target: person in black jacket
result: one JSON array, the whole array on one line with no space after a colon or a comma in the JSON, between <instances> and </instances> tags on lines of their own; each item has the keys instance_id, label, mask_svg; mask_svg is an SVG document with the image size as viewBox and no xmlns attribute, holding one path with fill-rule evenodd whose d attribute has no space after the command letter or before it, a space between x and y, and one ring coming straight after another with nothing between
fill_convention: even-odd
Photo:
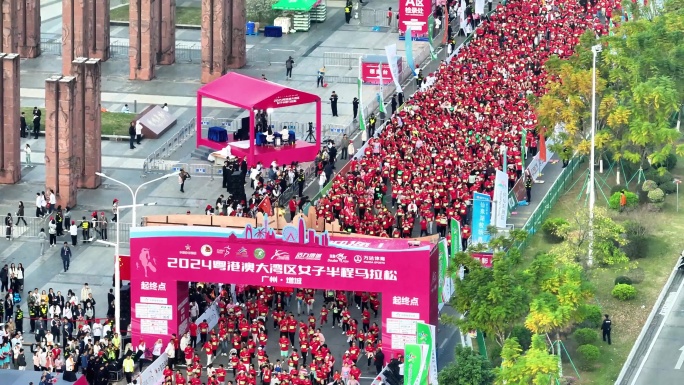
<instances>
[{"instance_id":1,"label":"person in black jacket","mask_svg":"<svg viewBox=\"0 0 684 385\"><path fill-rule=\"evenodd\" d=\"M129 135L129 145L130 149L135 149L134 143L136 136L135 121L131 121L130 124L128 131Z\"/></svg>"},{"instance_id":2,"label":"person in black jacket","mask_svg":"<svg viewBox=\"0 0 684 385\"><path fill-rule=\"evenodd\" d=\"M21 112L20 117L20 134L21 138L27 138L28 136L27 128L27 124L24 112Z\"/></svg>"},{"instance_id":3,"label":"person in black jacket","mask_svg":"<svg viewBox=\"0 0 684 385\"><path fill-rule=\"evenodd\" d=\"M378 348L375 353L374 359L374 363L376 370L376 374L380 374L384 366L384 360L385 358L381 348Z\"/></svg>"}]
</instances>

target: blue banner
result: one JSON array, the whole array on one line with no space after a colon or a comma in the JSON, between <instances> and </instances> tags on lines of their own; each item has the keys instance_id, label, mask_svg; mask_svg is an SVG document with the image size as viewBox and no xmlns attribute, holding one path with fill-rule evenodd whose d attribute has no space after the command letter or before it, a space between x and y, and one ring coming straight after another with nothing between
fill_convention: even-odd
<instances>
[{"instance_id":1,"label":"blue banner","mask_svg":"<svg viewBox=\"0 0 684 385\"><path fill-rule=\"evenodd\" d=\"M413 39L412 34L412 30L409 26L405 33L405 47L407 63L409 67L412 72L413 76L418 76L415 70L414 57L413 59L412 45Z\"/></svg>"},{"instance_id":2,"label":"blue banner","mask_svg":"<svg viewBox=\"0 0 684 385\"><path fill-rule=\"evenodd\" d=\"M487 228L490 224L491 216L491 200L489 195L475 192L473 196L472 229L472 239L471 244L488 243L490 239L490 235L487 230Z\"/></svg>"}]
</instances>

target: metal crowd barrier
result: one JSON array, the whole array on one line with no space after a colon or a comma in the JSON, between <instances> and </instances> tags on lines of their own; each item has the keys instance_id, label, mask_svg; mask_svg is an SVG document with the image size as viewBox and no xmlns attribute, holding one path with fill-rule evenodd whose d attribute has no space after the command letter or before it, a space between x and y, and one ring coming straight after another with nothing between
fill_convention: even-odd
<instances>
[{"instance_id":1,"label":"metal crowd barrier","mask_svg":"<svg viewBox=\"0 0 684 385\"><path fill-rule=\"evenodd\" d=\"M197 43L178 42L175 47L176 62L197 63L201 62L201 45ZM42 33L40 38L41 42L40 47L41 54L61 55L62 45L61 34L56 34ZM128 60L129 56L129 50L130 46L128 42L115 41L110 43L110 58L114 60Z\"/></svg>"},{"instance_id":2,"label":"metal crowd barrier","mask_svg":"<svg viewBox=\"0 0 684 385\"><path fill-rule=\"evenodd\" d=\"M344 67L350 69L358 67L359 57L364 55L360 53L340 52L324 52L324 67ZM326 79L330 79L327 76Z\"/></svg>"},{"instance_id":3,"label":"metal crowd barrier","mask_svg":"<svg viewBox=\"0 0 684 385\"><path fill-rule=\"evenodd\" d=\"M396 12L392 12L392 18L388 21L387 16L388 10L373 9L367 8L363 8L359 14L359 19L360 25L364 26L375 27L382 27L389 28L392 30L396 30L398 26L398 21Z\"/></svg>"},{"instance_id":4,"label":"metal crowd barrier","mask_svg":"<svg viewBox=\"0 0 684 385\"><path fill-rule=\"evenodd\" d=\"M40 230L44 230L46 237L46 248L48 247L49 237L49 219L54 214L48 214L43 218L29 217L25 217L21 220L14 216L15 222L12 229L12 239L27 238L39 238ZM107 239L111 242L115 241L116 237L116 223L111 221L111 209L107 209L105 212L109 221L107 223ZM131 223L122 223L119 223L119 235L121 244L130 240L130 233ZM77 214L72 213L71 220L76 222L78 229L78 243L83 242L82 231L80 225L82 221L81 217L85 214L86 218L90 217L89 213L79 213ZM96 226L89 229L92 241L103 239L103 235L100 231L101 221L90 222ZM64 227L62 236L57 237L57 243L58 245L66 241L71 246L71 240L69 230L69 226ZM7 228L3 224L3 237ZM27 211L32 211L28 208Z\"/></svg>"},{"instance_id":5,"label":"metal crowd barrier","mask_svg":"<svg viewBox=\"0 0 684 385\"><path fill-rule=\"evenodd\" d=\"M283 191L278 199L278 205L281 207L287 207L288 201L294 196L298 193L298 184L296 181L290 185ZM310 180L316 175L316 166L315 162L311 162L304 168L305 182L305 188L306 186L306 182Z\"/></svg>"},{"instance_id":6,"label":"metal crowd barrier","mask_svg":"<svg viewBox=\"0 0 684 385\"><path fill-rule=\"evenodd\" d=\"M187 140L196 134L195 118L192 118L188 123L183 126L180 130L175 133L165 142L148 156L144 161L142 175L143 177L150 172L161 172L167 170L165 158L166 159L178 148L184 144Z\"/></svg>"}]
</instances>

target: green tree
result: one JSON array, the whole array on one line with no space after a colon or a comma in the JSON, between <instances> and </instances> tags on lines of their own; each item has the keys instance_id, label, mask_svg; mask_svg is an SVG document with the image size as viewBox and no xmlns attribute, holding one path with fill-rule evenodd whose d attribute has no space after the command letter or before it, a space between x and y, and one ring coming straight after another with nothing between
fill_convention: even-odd
<instances>
[{"instance_id":1,"label":"green tree","mask_svg":"<svg viewBox=\"0 0 684 385\"><path fill-rule=\"evenodd\" d=\"M625 264L630 261L620 248L628 242L623 236L625 231L624 227L617 223L609 216L606 207L595 207L593 225L594 238L593 249L593 263L598 267ZM560 261L569 263L576 262L580 263L585 267L589 267L587 261L589 249L590 231L588 209L583 209L575 212L568 225L559 228L559 234L566 240L560 244L552 248L550 252Z\"/></svg>"},{"instance_id":2,"label":"green tree","mask_svg":"<svg viewBox=\"0 0 684 385\"><path fill-rule=\"evenodd\" d=\"M439 372L438 379L440 384L451 385L488 385L493 384L495 376L490 362L479 354L467 347L457 346L455 361L448 365Z\"/></svg>"},{"instance_id":3,"label":"green tree","mask_svg":"<svg viewBox=\"0 0 684 385\"><path fill-rule=\"evenodd\" d=\"M556 340L560 340L560 331L569 327L576 323L583 321L583 306L591 296L593 291L585 277L582 267L576 262L563 261L551 254L543 254L536 257L527 270L531 280L530 284L535 295L530 304L530 311L525 320L525 326L535 334L552 334Z\"/></svg>"},{"instance_id":4,"label":"green tree","mask_svg":"<svg viewBox=\"0 0 684 385\"><path fill-rule=\"evenodd\" d=\"M506 339L501 356L503 360L501 367L496 370L496 385L547 385L556 381L559 377L560 369L558 356L550 355L543 335L533 335L530 349L523 354L521 346L515 338Z\"/></svg>"},{"instance_id":5,"label":"green tree","mask_svg":"<svg viewBox=\"0 0 684 385\"><path fill-rule=\"evenodd\" d=\"M485 268L467 252L458 253L451 265L456 266L464 265L468 268L469 272L463 280L455 279L455 294L451 301L452 306L461 314L465 314L464 318L459 320L443 317L445 321L457 325L462 330L481 330L495 337L496 342L502 346L508 336L513 325L523 320L528 311L529 291L525 285L526 279L517 263L520 259L520 254L517 248L512 248L505 257L505 252L499 251L494 254L492 268Z\"/></svg>"},{"instance_id":6,"label":"green tree","mask_svg":"<svg viewBox=\"0 0 684 385\"><path fill-rule=\"evenodd\" d=\"M669 154L684 155L684 145L679 143L680 133L672 128L672 118L684 104L684 47L681 43L684 39L684 0L670 0L665 3L665 12L653 14L649 10L645 14L639 5L630 3L627 8L634 16L629 22L612 29L612 36L603 36L597 41L590 31L582 36L573 56L568 60L562 61L555 57L548 60L545 66L554 80L548 86L548 92L538 100L533 100L540 125L547 127L547 136L555 136L557 140L554 150L567 146L581 153L588 153L590 149L589 134L591 110L592 60L591 45L601 44L604 48L597 61L597 74L596 97L597 101L596 146L600 156L609 155L616 161L624 160L644 166L648 163L662 163Z\"/></svg>"}]
</instances>

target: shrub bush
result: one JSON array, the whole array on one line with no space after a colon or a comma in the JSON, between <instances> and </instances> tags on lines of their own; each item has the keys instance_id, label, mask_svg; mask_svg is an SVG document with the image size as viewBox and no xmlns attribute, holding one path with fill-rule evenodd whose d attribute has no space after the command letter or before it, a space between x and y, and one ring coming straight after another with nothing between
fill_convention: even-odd
<instances>
[{"instance_id":1,"label":"shrub bush","mask_svg":"<svg viewBox=\"0 0 684 385\"><path fill-rule=\"evenodd\" d=\"M610 195L611 196L622 191L623 190L628 191L628 189L625 185L619 184L612 187L611 186Z\"/></svg>"},{"instance_id":2,"label":"shrub bush","mask_svg":"<svg viewBox=\"0 0 684 385\"><path fill-rule=\"evenodd\" d=\"M628 236L628 243L621 247L621 249L630 260L638 259L646 257L648 254L648 246L649 244L647 236Z\"/></svg>"},{"instance_id":3,"label":"shrub bush","mask_svg":"<svg viewBox=\"0 0 684 385\"><path fill-rule=\"evenodd\" d=\"M579 365L582 370L589 371L593 370L594 367L600 356L600 352L597 346L586 344L578 347L577 350L579 360Z\"/></svg>"},{"instance_id":4,"label":"shrub bush","mask_svg":"<svg viewBox=\"0 0 684 385\"><path fill-rule=\"evenodd\" d=\"M627 200L626 208L633 208L639 205L639 199L637 195L629 191L625 191L625 193ZM616 192L610 197L609 202L609 207L614 210L619 210L620 206L620 200L621 192Z\"/></svg>"},{"instance_id":5,"label":"shrub bush","mask_svg":"<svg viewBox=\"0 0 684 385\"><path fill-rule=\"evenodd\" d=\"M569 223L566 219L562 218L548 218L542 225L542 230L544 235L549 242L554 243L559 243L563 241L563 237L559 235L559 230L563 227L568 225Z\"/></svg>"},{"instance_id":6,"label":"shrub bush","mask_svg":"<svg viewBox=\"0 0 684 385\"><path fill-rule=\"evenodd\" d=\"M632 285L633 282L632 282L631 278L630 278L626 276L617 276L614 281L614 285L623 284Z\"/></svg>"},{"instance_id":7,"label":"shrub bush","mask_svg":"<svg viewBox=\"0 0 684 385\"><path fill-rule=\"evenodd\" d=\"M519 325L511 329L510 337L515 337L521 346L523 351L527 351L531 344L531 340L532 334L530 330L523 326Z\"/></svg>"},{"instance_id":8,"label":"shrub bush","mask_svg":"<svg viewBox=\"0 0 684 385\"><path fill-rule=\"evenodd\" d=\"M598 333L594 329L588 328L581 328L576 330L573 334L574 338L579 345L594 344L598 339Z\"/></svg>"},{"instance_id":9,"label":"shrub bush","mask_svg":"<svg viewBox=\"0 0 684 385\"><path fill-rule=\"evenodd\" d=\"M677 185L673 182L675 181L670 181L663 183L658 187L666 194L672 194L676 192L677 190Z\"/></svg>"},{"instance_id":10,"label":"shrub bush","mask_svg":"<svg viewBox=\"0 0 684 385\"><path fill-rule=\"evenodd\" d=\"M662 184L673 181L673 177L671 173L664 168L660 168L656 173L657 176L655 180L657 184L658 182L659 188Z\"/></svg>"},{"instance_id":11,"label":"shrub bush","mask_svg":"<svg viewBox=\"0 0 684 385\"><path fill-rule=\"evenodd\" d=\"M637 293L635 288L631 285L627 284L616 284L613 289L611 293L614 298L624 301L627 301L635 298Z\"/></svg>"},{"instance_id":12,"label":"shrub bush","mask_svg":"<svg viewBox=\"0 0 684 385\"><path fill-rule=\"evenodd\" d=\"M648 194L648 198L651 203L661 203L664 201L665 195L663 191L659 188L657 188L647 193Z\"/></svg>"},{"instance_id":13,"label":"shrub bush","mask_svg":"<svg viewBox=\"0 0 684 385\"><path fill-rule=\"evenodd\" d=\"M601 309L598 305L585 304L579 308L579 312L583 320L578 326L582 328L598 328L602 323L603 317Z\"/></svg>"},{"instance_id":14,"label":"shrub bush","mask_svg":"<svg viewBox=\"0 0 684 385\"><path fill-rule=\"evenodd\" d=\"M653 180L646 180L642 185L642 190L648 192L649 192L657 188L658 187L656 182Z\"/></svg>"},{"instance_id":15,"label":"shrub bush","mask_svg":"<svg viewBox=\"0 0 684 385\"><path fill-rule=\"evenodd\" d=\"M495 343L492 347L487 349L489 354L490 362L491 362L493 367L497 367L501 366L502 360L501 355L502 351L502 347Z\"/></svg>"},{"instance_id":16,"label":"shrub bush","mask_svg":"<svg viewBox=\"0 0 684 385\"><path fill-rule=\"evenodd\" d=\"M635 267L627 272L626 275L631 279L634 284L637 284L642 283L645 277L645 273L642 267Z\"/></svg>"},{"instance_id":17,"label":"shrub bush","mask_svg":"<svg viewBox=\"0 0 684 385\"><path fill-rule=\"evenodd\" d=\"M670 171L676 167L677 161L677 156L674 154L668 154L666 159L664 163L661 163L653 164L653 167L657 169L663 167L664 167L669 171Z\"/></svg>"}]
</instances>

